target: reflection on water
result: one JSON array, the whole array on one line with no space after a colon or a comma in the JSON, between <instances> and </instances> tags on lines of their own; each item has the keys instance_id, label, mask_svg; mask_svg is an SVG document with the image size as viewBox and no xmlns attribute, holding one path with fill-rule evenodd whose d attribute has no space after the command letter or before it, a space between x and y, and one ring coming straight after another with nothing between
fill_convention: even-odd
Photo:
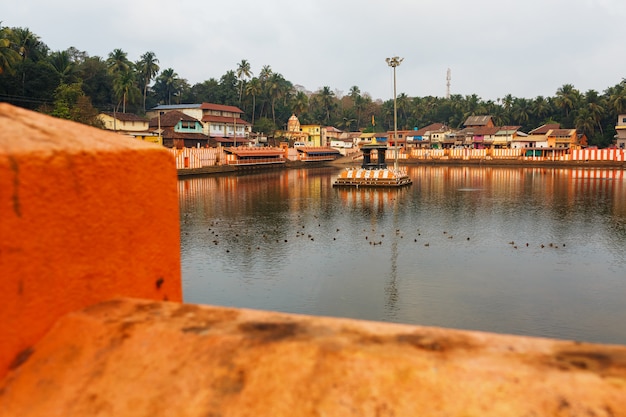
<instances>
[{"instance_id":1,"label":"reflection on water","mask_svg":"<svg viewBox=\"0 0 626 417\"><path fill-rule=\"evenodd\" d=\"M479 330L610 343L626 344L626 218L626 181L623 170L416 166L408 168L414 185L400 189L352 189L331 187L338 170L334 168L312 168L179 180L184 298L189 302Z\"/></svg>"}]
</instances>

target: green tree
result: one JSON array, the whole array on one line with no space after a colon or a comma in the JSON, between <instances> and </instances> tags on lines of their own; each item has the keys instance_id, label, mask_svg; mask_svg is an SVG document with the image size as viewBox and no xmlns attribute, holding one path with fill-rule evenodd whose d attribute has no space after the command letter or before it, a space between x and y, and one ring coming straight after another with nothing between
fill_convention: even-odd
<instances>
[{"instance_id":1,"label":"green tree","mask_svg":"<svg viewBox=\"0 0 626 417\"><path fill-rule=\"evenodd\" d=\"M159 62L154 52L148 51L142 55L139 61L135 65L136 68L141 81L141 87L143 91L143 111L146 112L146 102L148 89L149 85L159 72L160 68L158 64Z\"/></svg>"},{"instance_id":2,"label":"green tree","mask_svg":"<svg viewBox=\"0 0 626 417\"><path fill-rule=\"evenodd\" d=\"M330 115L335 103L335 93L331 90L329 86L323 86L316 94L317 98L322 107L324 111L325 115L324 121L327 123L330 121Z\"/></svg>"},{"instance_id":3,"label":"green tree","mask_svg":"<svg viewBox=\"0 0 626 417\"><path fill-rule=\"evenodd\" d=\"M595 125L599 130L601 135L603 134L603 130L601 122L605 112L605 108L604 101L597 91L593 90L590 90L585 93L586 110L589 112L590 117L594 120Z\"/></svg>"},{"instance_id":4,"label":"green tree","mask_svg":"<svg viewBox=\"0 0 626 417\"><path fill-rule=\"evenodd\" d=\"M80 96L84 95L80 83L67 84L61 83L55 91L54 98L54 104L51 115L59 118L71 120L72 118L72 110Z\"/></svg>"},{"instance_id":5,"label":"green tree","mask_svg":"<svg viewBox=\"0 0 626 417\"><path fill-rule=\"evenodd\" d=\"M127 57L127 53L120 49L114 49L108 56L107 61L108 70L114 77L118 74L122 73L126 73L132 69L132 64Z\"/></svg>"},{"instance_id":6,"label":"green tree","mask_svg":"<svg viewBox=\"0 0 626 417\"><path fill-rule=\"evenodd\" d=\"M267 81L267 90L269 101L270 99L272 114L272 120L275 125L276 123L276 106L277 100L285 97L288 93L291 88L291 84L287 81L284 78L281 74L276 73L272 73L270 77Z\"/></svg>"},{"instance_id":7,"label":"green tree","mask_svg":"<svg viewBox=\"0 0 626 417\"><path fill-rule=\"evenodd\" d=\"M548 101L542 96L537 96L534 100L532 106L532 114L535 116L538 123L542 123L545 119L551 112L551 107Z\"/></svg>"},{"instance_id":8,"label":"green tree","mask_svg":"<svg viewBox=\"0 0 626 417\"><path fill-rule=\"evenodd\" d=\"M583 133L587 135L588 138L592 138L594 136L596 123L593 116L587 107L577 111L575 119L575 127L579 133Z\"/></svg>"},{"instance_id":9,"label":"green tree","mask_svg":"<svg viewBox=\"0 0 626 417\"><path fill-rule=\"evenodd\" d=\"M580 92L574 88L573 84L565 84L557 90L555 99L555 103L557 107L564 111L566 117L569 117L569 113L577 107L580 96Z\"/></svg>"},{"instance_id":10,"label":"green tree","mask_svg":"<svg viewBox=\"0 0 626 417\"><path fill-rule=\"evenodd\" d=\"M223 104L235 106L239 105L238 104L238 96L239 92L238 85L238 80L235 71L229 70L220 78L218 94L219 101Z\"/></svg>"},{"instance_id":11,"label":"green tree","mask_svg":"<svg viewBox=\"0 0 626 417\"><path fill-rule=\"evenodd\" d=\"M164 101L170 106L172 100L172 96L179 94L181 89L181 81L178 77L178 74L171 68L167 68L157 77L155 85L155 90L160 93L160 98Z\"/></svg>"},{"instance_id":12,"label":"green tree","mask_svg":"<svg viewBox=\"0 0 626 417\"><path fill-rule=\"evenodd\" d=\"M253 126L254 132L259 132L269 136L273 136L275 131L277 130L276 125L273 121L265 117L261 117Z\"/></svg>"},{"instance_id":13,"label":"green tree","mask_svg":"<svg viewBox=\"0 0 626 417\"><path fill-rule=\"evenodd\" d=\"M110 110L115 100L113 96L113 77L109 74L107 63L101 57L95 56L87 58L79 64L76 71L77 75L82 81L82 88L86 95L91 98L91 101L97 108Z\"/></svg>"},{"instance_id":14,"label":"green tree","mask_svg":"<svg viewBox=\"0 0 626 417\"><path fill-rule=\"evenodd\" d=\"M239 105L241 105L242 95L243 95L244 83L245 79L250 78L253 74L250 63L247 60L243 59L238 65L237 72L236 70L236 75L239 81Z\"/></svg>"},{"instance_id":15,"label":"green tree","mask_svg":"<svg viewBox=\"0 0 626 417\"><path fill-rule=\"evenodd\" d=\"M0 74L7 72L12 72L15 64L19 61L20 57L19 53L15 49L14 45L11 39L12 33L11 29L2 26L0 21Z\"/></svg>"},{"instance_id":16,"label":"green tree","mask_svg":"<svg viewBox=\"0 0 626 417\"><path fill-rule=\"evenodd\" d=\"M524 98L516 98L514 101L511 112L512 112L513 121L524 128L528 127L528 123L532 112L531 108L531 104L529 100Z\"/></svg>"},{"instance_id":17,"label":"green tree","mask_svg":"<svg viewBox=\"0 0 626 417\"><path fill-rule=\"evenodd\" d=\"M608 104L610 108L614 111L615 115L622 114L626 112L626 78L622 82L613 87L607 89L608 100Z\"/></svg>"},{"instance_id":18,"label":"green tree","mask_svg":"<svg viewBox=\"0 0 626 417\"><path fill-rule=\"evenodd\" d=\"M246 86L246 96L252 96L252 117L251 122L253 126L255 124L256 102L256 97L262 93L262 88L261 83L258 78L253 78Z\"/></svg>"},{"instance_id":19,"label":"green tree","mask_svg":"<svg viewBox=\"0 0 626 417\"><path fill-rule=\"evenodd\" d=\"M48 58L50 63L56 72L59 78L61 84L71 84L77 81L75 76L76 74L76 65L72 60L70 54L66 51L55 51L50 54Z\"/></svg>"},{"instance_id":20,"label":"green tree","mask_svg":"<svg viewBox=\"0 0 626 417\"><path fill-rule=\"evenodd\" d=\"M292 112L297 115L301 115L307 111L309 104L309 99L307 95L302 91L298 91L295 96L292 102Z\"/></svg>"},{"instance_id":21,"label":"green tree","mask_svg":"<svg viewBox=\"0 0 626 417\"><path fill-rule=\"evenodd\" d=\"M140 94L140 91L137 85L135 74L130 70L118 73L113 81L113 87L114 93L120 100L115 108L119 108L119 104L122 104L122 112L126 114L126 102L135 102L138 98Z\"/></svg>"}]
</instances>

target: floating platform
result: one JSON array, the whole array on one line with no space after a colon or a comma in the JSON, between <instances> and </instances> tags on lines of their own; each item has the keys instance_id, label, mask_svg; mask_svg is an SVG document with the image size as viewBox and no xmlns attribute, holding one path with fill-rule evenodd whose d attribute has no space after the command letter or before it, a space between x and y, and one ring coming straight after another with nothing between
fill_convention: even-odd
<instances>
[{"instance_id":1,"label":"floating platform","mask_svg":"<svg viewBox=\"0 0 626 417\"><path fill-rule=\"evenodd\" d=\"M376 169L352 168L348 168L342 171L333 184L333 186L358 187L400 187L413 184L405 169L394 169L390 168Z\"/></svg>"}]
</instances>

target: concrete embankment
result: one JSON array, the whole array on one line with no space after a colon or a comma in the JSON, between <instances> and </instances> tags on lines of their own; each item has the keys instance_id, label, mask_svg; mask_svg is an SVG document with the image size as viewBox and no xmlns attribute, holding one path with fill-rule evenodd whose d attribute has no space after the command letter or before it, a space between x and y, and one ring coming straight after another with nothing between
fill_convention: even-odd
<instances>
[{"instance_id":1,"label":"concrete embankment","mask_svg":"<svg viewBox=\"0 0 626 417\"><path fill-rule=\"evenodd\" d=\"M626 163L615 161L561 161L508 159L472 159L468 160L456 159L431 159L427 160L421 159L404 159L399 161L400 166L473 166L496 167L523 167L569 168L605 168L626 169ZM177 169L178 177L186 177L229 173L254 170L277 169L287 169L326 166L346 167L350 166L357 167L361 166L361 161L355 159L351 156L345 156L333 161L317 162L289 161L283 165L265 165L238 167L233 165L221 166L215 166L193 169Z\"/></svg>"},{"instance_id":2,"label":"concrete embankment","mask_svg":"<svg viewBox=\"0 0 626 417\"><path fill-rule=\"evenodd\" d=\"M0 103L0 321L0 417L59 416L396 416L498 416L583 416L626 417L626 347L332 318L312 317L262 311L182 304L177 180L174 160L163 148Z\"/></svg>"}]
</instances>

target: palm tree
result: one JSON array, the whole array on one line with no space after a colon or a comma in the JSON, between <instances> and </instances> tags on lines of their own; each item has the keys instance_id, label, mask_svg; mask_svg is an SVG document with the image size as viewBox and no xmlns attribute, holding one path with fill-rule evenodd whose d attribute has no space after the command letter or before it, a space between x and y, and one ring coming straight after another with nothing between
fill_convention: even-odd
<instances>
[{"instance_id":1,"label":"palm tree","mask_svg":"<svg viewBox=\"0 0 626 417\"><path fill-rule=\"evenodd\" d=\"M8 28L0 26L0 74L7 72L12 72L14 67L19 60L20 57L18 52L14 48L14 44L11 39L12 35L12 30Z\"/></svg>"},{"instance_id":2,"label":"palm tree","mask_svg":"<svg viewBox=\"0 0 626 417\"><path fill-rule=\"evenodd\" d=\"M59 77L60 83L65 84L70 84L76 71L76 65L71 59L70 54L66 51L55 51L49 55L48 60L52 66Z\"/></svg>"},{"instance_id":3,"label":"palm tree","mask_svg":"<svg viewBox=\"0 0 626 417\"><path fill-rule=\"evenodd\" d=\"M259 78L262 82L267 81L272 74L273 72L270 66L268 65L264 65L261 70L259 76Z\"/></svg>"},{"instance_id":4,"label":"palm tree","mask_svg":"<svg viewBox=\"0 0 626 417\"><path fill-rule=\"evenodd\" d=\"M107 64L109 74L113 77L113 90L115 95L118 99L118 103L116 106L116 110L121 102L123 106L123 112L125 112L125 107L129 90L132 88L130 84L135 83L134 64L128 60L127 53L120 49L115 49L108 55Z\"/></svg>"},{"instance_id":5,"label":"palm tree","mask_svg":"<svg viewBox=\"0 0 626 417\"><path fill-rule=\"evenodd\" d=\"M143 109L145 114L146 108L146 101L148 86L152 80L157 75L160 68L158 64L159 60L156 58L156 54L150 51L143 54L140 59L136 64L137 70L141 79L143 90Z\"/></svg>"},{"instance_id":6,"label":"palm tree","mask_svg":"<svg viewBox=\"0 0 626 417\"><path fill-rule=\"evenodd\" d=\"M585 100L587 104L586 109L589 113L590 117L594 120L599 129L601 134L603 134L603 131L601 121L604 115L605 111L604 104L604 100L600 96L596 90L590 90L585 93Z\"/></svg>"},{"instance_id":7,"label":"palm tree","mask_svg":"<svg viewBox=\"0 0 626 417\"><path fill-rule=\"evenodd\" d=\"M577 112L575 120L575 126L578 132L583 133L587 135L587 137L591 138L595 131L596 121L591 113L588 108L583 108Z\"/></svg>"},{"instance_id":8,"label":"palm tree","mask_svg":"<svg viewBox=\"0 0 626 417\"><path fill-rule=\"evenodd\" d=\"M407 128L407 112L410 106L410 98L404 93L402 93L397 96L396 104L397 102L398 118L398 124L403 128Z\"/></svg>"},{"instance_id":9,"label":"palm tree","mask_svg":"<svg viewBox=\"0 0 626 417\"><path fill-rule=\"evenodd\" d=\"M320 90L319 90L317 94L321 104L323 106L326 115L325 120L327 123L330 119L330 112L334 104L335 95L329 86L325 86Z\"/></svg>"},{"instance_id":10,"label":"palm tree","mask_svg":"<svg viewBox=\"0 0 626 417\"><path fill-rule=\"evenodd\" d=\"M261 87L262 93L262 101L261 108L259 114L261 116L265 115L267 118L267 113L265 104L269 99L270 95L269 88L269 80L273 72L269 65L264 65L261 70L259 74L259 79Z\"/></svg>"},{"instance_id":11,"label":"palm tree","mask_svg":"<svg viewBox=\"0 0 626 417\"><path fill-rule=\"evenodd\" d=\"M626 78L622 82L613 87L607 89L608 101L608 105L618 114L623 114L626 110Z\"/></svg>"},{"instance_id":12,"label":"palm tree","mask_svg":"<svg viewBox=\"0 0 626 417\"><path fill-rule=\"evenodd\" d=\"M239 80L240 85L239 100L239 104L241 105L243 90L244 78L249 78L253 75L250 64L247 60L243 59L238 65L236 73L237 77Z\"/></svg>"},{"instance_id":13,"label":"palm tree","mask_svg":"<svg viewBox=\"0 0 626 417\"><path fill-rule=\"evenodd\" d=\"M127 53L119 49L114 49L108 56L107 63L109 70L110 74L114 76L119 73L123 73L132 68L132 64L127 57Z\"/></svg>"},{"instance_id":14,"label":"palm tree","mask_svg":"<svg viewBox=\"0 0 626 417\"><path fill-rule=\"evenodd\" d=\"M136 79L135 74L130 70L125 71L127 72L118 73L113 82L113 87L115 95L121 98L120 100L122 104L122 113L126 113L126 101L134 101L138 98L140 91L136 83Z\"/></svg>"},{"instance_id":15,"label":"palm tree","mask_svg":"<svg viewBox=\"0 0 626 417\"><path fill-rule=\"evenodd\" d=\"M34 60L38 60L44 56L47 51L47 47L41 42L40 38L28 29L26 28L14 28L12 31L12 38L17 51L21 57L22 61L30 58Z\"/></svg>"},{"instance_id":16,"label":"palm tree","mask_svg":"<svg viewBox=\"0 0 626 417\"><path fill-rule=\"evenodd\" d=\"M532 114L536 117L538 122L544 122L545 118L550 112L550 105L548 101L542 96L537 96L534 100L532 104Z\"/></svg>"},{"instance_id":17,"label":"palm tree","mask_svg":"<svg viewBox=\"0 0 626 417\"><path fill-rule=\"evenodd\" d=\"M295 114L300 115L305 112L308 108L309 104L309 99L307 95L302 91L298 91L295 96L293 100L292 108L292 112Z\"/></svg>"},{"instance_id":18,"label":"palm tree","mask_svg":"<svg viewBox=\"0 0 626 417\"><path fill-rule=\"evenodd\" d=\"M284 78L281 74L276 73L272 73L267 83L267 92L271 103L272 115L272 119L275 125L276 121L275 110L277 100L286 96L291 86Z\"/></svg>"},{"instance_id":19,"label":"palm tree","mask_svg":"<svg viewBox=\"0 0 626 417\"><path fill-rule=\"evenodd\" d=\"M555 100L555 104L561 109L565 112L565 116L568 117L570 112L577 107L578 102L580 95L579 91L575 89L572 84L565 84L557 90Z\"/></svg>"},{"instance_id":20,"label":"palm tree","mask_svg":"<svg viewBox=\"0 0 626 417\"><path fill-rule=\"evenodd\" d=\"M513 120L518 124L524 126L528 124L530 118L531 110L531 105L529 100L524 98L515 98L511 111L512 112Z\"/></svg>"},{"instance_id":21,"label":"palm tree","mask_svg":"<svg viewBox=\"0 0 626 417\"><path fill-rule=\"evenodd\" d=\"M255 117L256 102L256 98L262 91L261 84L258 78L253 78L246 86L246 95L251 95L253 100L252 109L252 125L254 125Z\"/></svg>"},{"instance_id":22,"label":"palm tree","mask_svg":"<svg viewBox=\"0 0 626 417\"><path fill-rule=\"evenodd\" d=\"M159 86L164 92L167 97L167 105L171 104L171 99L173 95L177 94L180 87L180 80L177 73L171 68L169 68L161 72L161 73L157 78L157 82Z\"/></svg>"}]
</instances>

